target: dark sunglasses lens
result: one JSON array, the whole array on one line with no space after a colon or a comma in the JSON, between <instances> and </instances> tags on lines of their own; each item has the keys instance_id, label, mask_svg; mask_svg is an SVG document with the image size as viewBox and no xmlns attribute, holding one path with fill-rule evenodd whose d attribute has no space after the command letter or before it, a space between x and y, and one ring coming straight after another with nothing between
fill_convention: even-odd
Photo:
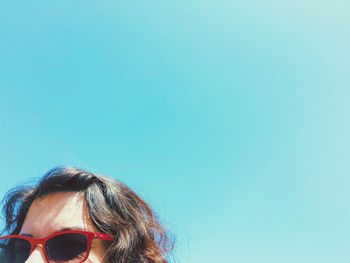
<instances>
[{"instance_id":1,"label":"dark sunglasses lens","mask_svg":"<svg viewBox=\"0 0 350 263\"><path fill-rule=\"evenodd\" d=\"M72 262L70 263L80 262L86 257L87 251L88 241L86 236L82 234L77 234L64 234L56 236L50 239L46 243L46 248L47 254L51 262Z\"/></svg>"},{"instance_id":2,"label":"dark sunglasses lens","mask_svg":"<svg viewBox=\"0 0 350 263\"><path fill-rule=\"evenodd\" d=\"M24 263L28 258L30 254L31 246L29 241L23 239L17 238L8 238L4 239L0 239L0 262L3 263Z\"/></svg>"}]
</instances>

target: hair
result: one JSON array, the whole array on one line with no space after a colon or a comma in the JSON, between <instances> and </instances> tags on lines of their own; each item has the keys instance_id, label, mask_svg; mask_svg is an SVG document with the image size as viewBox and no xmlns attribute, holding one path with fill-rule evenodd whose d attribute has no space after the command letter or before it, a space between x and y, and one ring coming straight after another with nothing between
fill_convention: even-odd
<instances>
[{"instance_id":1,"label":"hair","mask_svg":"<svg viewBox=\"0 0 350 263\"><path fill-rule=\"evenodd\" d=\"M3 213L6 221L3 231L12 234L19 234L29 209L34 200L56 192L78 192L82 193L87 204L88 212L93 223L98 230L103 233L114 235L115 239L108 245L105 257L105 261L109 263L167 263L167 255L171 250L173 245L166 230L159 222L155 214L147 203L144 201L132 190L120 181L104 176L95 174L75 167L59 167L53 169L46 173L36 185L32 186L23 186L12 189L5 196L4 200Z\"/></svg>"}]
</instances>

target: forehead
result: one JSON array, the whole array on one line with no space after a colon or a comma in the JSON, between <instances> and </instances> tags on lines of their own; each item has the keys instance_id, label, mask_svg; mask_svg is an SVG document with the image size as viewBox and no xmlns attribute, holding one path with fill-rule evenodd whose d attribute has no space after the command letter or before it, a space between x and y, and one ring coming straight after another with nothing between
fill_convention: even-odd
<instances>
[{"instance_id":1,"label":"forehead","mask_svg":"<svg viewBox=\"0 0 350 263\"><path fill-rule=\"evenodd\" d=\"M30 234L37 238L44 237L62 229L69 228L82 228L88 230L93 230L92 223L88 215L88 211L86 205L83 194L75 192L56 192L35 200L30 207L20 232L26 234Z\"/></svg>"}]
</instances>

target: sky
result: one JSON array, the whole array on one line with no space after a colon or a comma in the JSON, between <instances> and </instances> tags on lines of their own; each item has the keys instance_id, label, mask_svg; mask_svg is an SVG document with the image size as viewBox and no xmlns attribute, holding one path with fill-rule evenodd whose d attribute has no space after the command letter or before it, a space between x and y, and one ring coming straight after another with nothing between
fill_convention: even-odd
<instances>
[{"instance_id":1,"label":"sky","mask_svg":"<svg viewBox=\"0 0 350 263\"><path fill-rule=\"evenodd\" d=\"M275 263L350 262L350 160L350 102L350 3L344 0L244 1L227 0L133 1L104 0L18 1L0 2L0 194L2 198L10 188L39 177L51 168L60 165L73 165L121 180L141 195L156 211L161 221L173 234L176 241L174 250L170 257L171 262L197 263L202 262Z\"/></svg>"}]
</instances>

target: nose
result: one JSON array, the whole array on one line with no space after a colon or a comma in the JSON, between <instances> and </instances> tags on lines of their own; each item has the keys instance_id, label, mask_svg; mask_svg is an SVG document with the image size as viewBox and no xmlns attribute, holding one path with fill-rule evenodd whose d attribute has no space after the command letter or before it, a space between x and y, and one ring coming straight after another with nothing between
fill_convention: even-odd
<instances>
[{"instance_id":1,"label":"nose","mask_svg":"<svg viewBox=\"0 0 350 263\"><path fill-rule=\"evenodd\" d=\"M41 246L37 246L32 252L28 258L25 262L26 263L46 263L46 260L44 255L43 248Z\"/></svg>"}]
</instances>

